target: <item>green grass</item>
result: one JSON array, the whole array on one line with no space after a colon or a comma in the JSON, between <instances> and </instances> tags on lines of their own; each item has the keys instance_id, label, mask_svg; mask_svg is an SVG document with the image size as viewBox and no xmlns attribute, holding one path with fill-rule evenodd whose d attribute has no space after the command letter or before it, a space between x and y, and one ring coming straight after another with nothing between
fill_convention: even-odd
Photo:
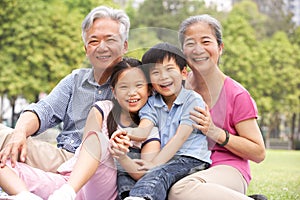
<instances>
[{"instance_id":1,"label":"green grass","mask_svg":"<svg viewBox=\"0 0 300 200\"><path fill-rule=\"evenodd\" d=\"M296 200L300 199L300 151L284 150L267 150L266 158L263 162L259 164L251 162L250 164L253 178L251 182L248 189L248 194L252 194L257 193L263 194L267 196L269 200Z\"/></svg>"}]
</instances>

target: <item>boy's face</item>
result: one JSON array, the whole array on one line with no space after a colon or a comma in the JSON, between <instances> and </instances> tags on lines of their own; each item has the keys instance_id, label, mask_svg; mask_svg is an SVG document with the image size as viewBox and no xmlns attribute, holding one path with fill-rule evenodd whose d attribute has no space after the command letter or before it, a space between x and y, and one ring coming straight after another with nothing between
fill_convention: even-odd
<instances>
[{"instance_id":1,"label":"boy's face","mask_svg":"<svg viewBox=\"0 0 300 200\"><path fill-rule=\"evenodd\" d=\"M154 89L164 97L165 100L167 98L174 101L178 95L181 89L182 85L183 74L179 67L176 63L174 58L165 58L162 63L156 63L154 67L150 69L149 74L150 72L150 79Z\"/></svg>"}]
</instances>

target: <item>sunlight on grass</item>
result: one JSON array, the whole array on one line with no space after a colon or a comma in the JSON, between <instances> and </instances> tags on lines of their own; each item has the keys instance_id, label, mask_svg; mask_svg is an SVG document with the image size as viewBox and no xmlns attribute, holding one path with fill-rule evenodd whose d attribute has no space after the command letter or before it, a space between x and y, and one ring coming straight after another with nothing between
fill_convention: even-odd
<instances>
[{"instance_id":1,"label":"sunlight on grass","mask_svg":"<svg viewBox=\"0 0 300 200\"><path fill-rule=\"evenodd\" d=\"M300 199L300 151L276 150L267 150L266 159L262 163L258 164L252 162L250 163L252 172L252 176L253 178L248 189L248 194L252 194L257 193L263 194L267 196L269 200L296 200Z\"/></svg>"}]
</instances>

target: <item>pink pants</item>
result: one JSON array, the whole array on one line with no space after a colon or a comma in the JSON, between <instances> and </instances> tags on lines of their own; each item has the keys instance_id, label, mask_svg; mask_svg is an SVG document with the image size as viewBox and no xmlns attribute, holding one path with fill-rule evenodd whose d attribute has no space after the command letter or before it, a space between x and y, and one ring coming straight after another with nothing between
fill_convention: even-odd
<instances>
[{"instance_id":1,"label":"pink pants","mask_svg":"<svg viewBox=\"0 0 300 200\"><path fill-rule=\"evenodd\" d=\"M70 176L64 176L60 174L50 172L46 172L42 170L32 167L24 163L18 162L17 161L16 166L15 168L11 168L10 165L10 161L8 161L6 166L9 166L26 184L29 190L30 191L34 193L44 199L48 199L49 195L53 193L56 189L59 189L62 185L66 183L69 177Z\"/></svg>"}]
</instances>

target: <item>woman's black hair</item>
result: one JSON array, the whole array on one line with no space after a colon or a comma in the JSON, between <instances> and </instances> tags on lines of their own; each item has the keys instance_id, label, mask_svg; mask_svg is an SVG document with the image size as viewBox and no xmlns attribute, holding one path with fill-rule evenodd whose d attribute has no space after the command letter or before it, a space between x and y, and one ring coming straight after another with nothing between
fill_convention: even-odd
<instances>
[{"instance_id":1,"label":"woman's black hair","mask_svg":"<svg viewBox=\"0 0 300 200\"><path fill-rule=\"evenodd\" d=\"M112 73L111 77L111 81L110 83L112 88L114 88L118 81L120 74L124 71L128 69L137 67L141 69L142 62L138 60L138 59L126 57L114 67ZM118 102L114 97L112 101L113 103L113 107L109 114L107 118L107 126L109 137L111 137L112 133L117 130L118 122L120 122L121 107ZM138 125L140 121L140 119L137 113L130 113L132 119L135 124Z\"/></svg>"}]
</instances>

